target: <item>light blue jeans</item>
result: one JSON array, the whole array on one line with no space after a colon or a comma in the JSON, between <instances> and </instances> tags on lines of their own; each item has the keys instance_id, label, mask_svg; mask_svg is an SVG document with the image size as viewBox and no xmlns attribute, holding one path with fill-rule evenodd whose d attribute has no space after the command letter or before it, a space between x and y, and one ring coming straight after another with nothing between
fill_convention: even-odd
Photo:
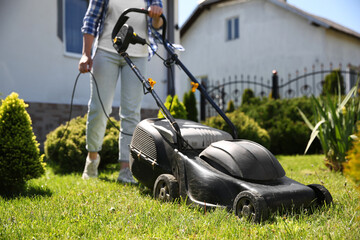
<instances>
[{"instance_id":1,"label":"light blue jeans","mask_svg":"<svg viewBox=\"0 0 360 240\"><path fill-rule=\"evenodd\" d=\"M119 148L119 162L129 162L129 147L134 129L140 120L140 116L141 104L143 96L143 86L134 73L125 61L120 55L99 49L98 48L93 61L92 72L95 78L98 88L101 100L108 116L110 115L117 82L120 76L120 107L119 111L120 121ZM102 145L106 127L107 120L100 103L93 77L91 75L90 82L91 95L88 105L88 114L86 130L86 149L90 152L98 152L102 149ZM143 75L146 70L146 57L142 58L131 58L134 63Z\"/></svg>"}]
</instances>

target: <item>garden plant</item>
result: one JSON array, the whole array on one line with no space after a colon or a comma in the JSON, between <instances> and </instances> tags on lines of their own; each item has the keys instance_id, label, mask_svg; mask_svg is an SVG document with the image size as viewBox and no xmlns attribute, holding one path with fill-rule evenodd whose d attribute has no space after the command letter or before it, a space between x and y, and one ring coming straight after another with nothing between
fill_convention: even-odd
<instances>
[{"instance_id":1,"label":"garden plant","mask_svg":"<svg viewBox=\"0 0 360 240\"><path fill-rule=\"evenodd\" d=\"M58 127L47 135L47 138L44 144L46 159L52 167L55 173L63 173L80 172L83 170L87 153L86 146L86 123L87 115L81 117L77 117L66 123ZM111 122L108 121L105 132L105 136L100 154L102 159L99 168L102 169L107 163L116 163L118 158L118 149L119 123L114 118L110 118Z\"/></svg>"},{"instance_id":2,"label":"garden plant","mask_svg":"<svg viewBox=\"0 0 360 240\"><path fill-rule=\"evenodd\" d=\"M182 119L187 119L187 112L185 107L183 103L178 99L178 95L173 95L175 96L168 95L164 104L166 108L170 111L171 115L175 118ZM159 110L158 114L158 118L164 118L164 116L160 110Z\"/></svg>"},{"instance_id":3,"label":"garden plant","mask_svg":"<svg viewBox=\"0 0 360 240\"><path fill-rule=\"evenodd\" d=\"M13 92L3 100L0 109L0 189L0 193L11 194L22 189L28 180L42 176L45 172L45 163L42 161L44 156L40 154L39 144L36 139L31 126L32 122L30 117L26 110L27 104L21 99L19 99L19 95Z\"/></svg>"},{"instance_id":4,"label":"garden plant","mask_svg":"<svg viewBox=\"0 0 360 240\"><path fill-rule=\"evenodd\" d=\"M346 161L346 155L351 146L352 142L351 136L356 132L356 122L359 118L360 106L358 100L354 97L357 93L357 83L342 100L342 98L340 93L336 96L328 94L325 96L320 96L319 98L311 97L312 103L314 107L314 115L315 125L313 125L301 110L299 110L305 122L312 131L308 144L305 150L305 154L316 137L319 138L325 158L326 165L331 169L335 171L342 171L344 162Z\"/></svg>"},{"instance_id":5,"label":"garden plant","mask_svg":"<svg viewBox=\"0 0 360 240\"><path fill-rule=\"evenodd\" d=\"M198 122L198 118L197 117L198 113L196 105L196 100L194 92L191 89L190 91L185 93L183 97L183 103L185 107L187 114L187 119L190 120L197 122Z\"/></svg>"}]
</instances>

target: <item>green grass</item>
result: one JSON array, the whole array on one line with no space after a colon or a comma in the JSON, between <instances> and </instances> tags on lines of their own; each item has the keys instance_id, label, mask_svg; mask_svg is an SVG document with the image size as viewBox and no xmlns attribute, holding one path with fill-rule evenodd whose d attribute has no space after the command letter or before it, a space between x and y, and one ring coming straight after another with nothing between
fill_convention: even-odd
<instances>
[{"instance_id":1,"label":"green grass","mask_svg":"<svg viewBox=\"0 0 360 240\"><path fill-rule=\"evenodd\" d=\"M329 172L323 164L323 156L317 155L310 156L277 156L287 173L287 176L305 184L316 183L322 183L331 193L334 199L334 203L331 207L318 210L311 214L307 212L272 215L269 220L261 224L252 224L236 217L231 213L218 209L210 212L187 206L183 203L162 203L152 199L151 191L138 186L121 185L115 182L118 172L115 165L100 174L100 178L87 181L83 181L79 175L54 175L49 169L44 177L29 181L27 188L21 195L9 197L0 197L0 239L176 239L360 239L360 229L359 194L351 183L347 182L345 177L338 173Z\"/></svg>"}]
</instances>

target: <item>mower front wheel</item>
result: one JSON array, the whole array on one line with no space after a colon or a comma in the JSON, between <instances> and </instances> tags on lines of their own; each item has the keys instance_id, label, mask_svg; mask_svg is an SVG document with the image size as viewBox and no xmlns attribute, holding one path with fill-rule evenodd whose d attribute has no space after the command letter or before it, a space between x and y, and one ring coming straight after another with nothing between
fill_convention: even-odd
<instances>
[{"instance_id":1,"label":"mower front wheel","mask_svg":"<svg viewBox=\"0 0 360 240\"><path fill-rule=\"evenodd\" d=\"M179 190L178 183L176 179L173 175L169 174L162 174L156 179L153 190L153 194L154 198L164 202L172 202L176 199L179 198Z\"/></svg>"},{"instance_id":2,"label":"mower front wheel","mask_svg":"<svg viewBox=\"0 0 360 240\"><path fill-rule=\"evenodd\" d=\"M240 218L244 218L249 221L257 223L261 223L259 222L264 221L268 218L268 210L267 205L263 197L259 196L256 194L250 191L241 191L237 196L234 201L233 208L234 214Z\"/></svg>"}]
</instances>

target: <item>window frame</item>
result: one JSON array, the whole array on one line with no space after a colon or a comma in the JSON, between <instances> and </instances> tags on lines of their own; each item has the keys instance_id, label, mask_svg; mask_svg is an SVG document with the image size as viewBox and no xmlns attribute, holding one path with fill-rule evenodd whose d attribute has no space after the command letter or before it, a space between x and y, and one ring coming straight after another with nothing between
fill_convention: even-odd
<instances>
[{"instance_id":1,"label":"window frame","mask_svg":"<svg viewBox=\"0 0 360 240\"><path fill-rule=\"evenodd\" d=\"M78 58L81 57L82 53L80 51L80 53L69 51L67 49L67 43L66 24L66 2L71 0L62 0L62 33L63 51L64 55L68 57ZM87 3L87 5L88 7L89 1L85 0L81 0ZM81 34L81 31L79 27L79 31ZM81 47L82 45L82 38L81 40ZM85 11L84 14L85 16ZM85 8L87 9L87 7ZM75 0L72 0L73 1Z\"/></svg>"},{"instance_id":2,"label":"window frame","mask_svg":"<svg viewBox=\"0 0 360 240\"><path fill-rule=\"evenodd\" d=\"M226 41L231 41L235 40L240 39L240 17L238 16L232 16L234 17L227 18L225 22L225 27L226 31L225 38Z\"/></svg>"}]
</instances>

